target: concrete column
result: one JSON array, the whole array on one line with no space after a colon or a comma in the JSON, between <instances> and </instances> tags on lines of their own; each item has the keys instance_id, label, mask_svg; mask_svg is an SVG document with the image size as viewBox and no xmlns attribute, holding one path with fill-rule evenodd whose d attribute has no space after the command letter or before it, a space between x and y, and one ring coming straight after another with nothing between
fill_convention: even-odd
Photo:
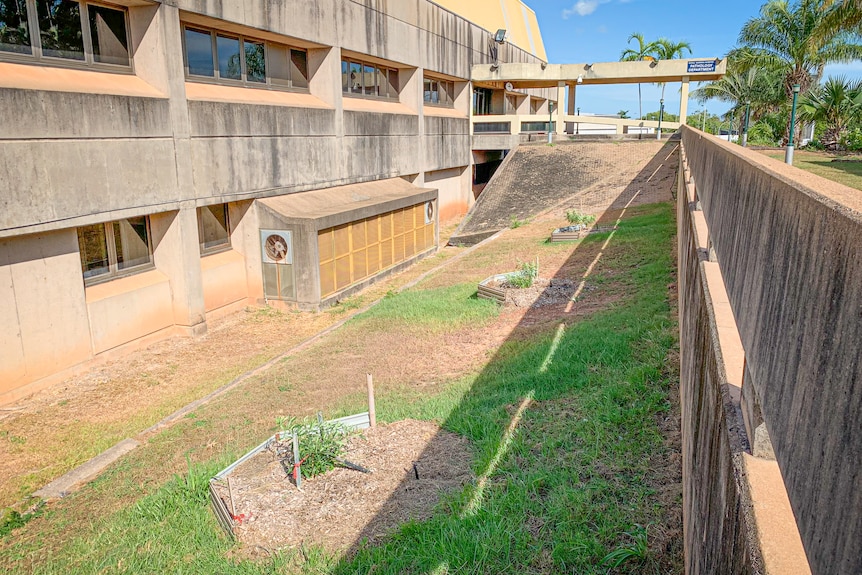
<instances>
[{"instance_id":1,"label":"concrete column","mask_svg":"<svg viewBox=\"0 0 862 575\"><path fill-rule=\"evenodd\" d=\"M560 135L565 134L565 108L564 104L566 92L566 86L565 82L558 82L557 97L556 120L556 133Z\"/></svg>"},{"instance_id":2,"label":"concrete column","mask_svg":"<svg viewBox=\"0 0 862 575\"><path fill-rule=\"evenodd\" d=\"M571 84L568 88L568 102L567 111L568 115L576 115L576 84Z\"/></svg>"},{"instance_id":3,"label":"concrete column","mask_svg":"<svg viewBox=\"0 0 862 575\"><path fill-rule=\"evenodd\" d=\"M154 248L153 257L156 268L169 278L170 283L175 326L185 328L189 335L201 335L206 332L204 300L196 208L192 202L186 202L179 211L156 214L150 217L150 222Z\"/></svg>"},{"instance_id":4,"label":"concrete column","mask_svg":"<svg viewBox=\"0 0 862 575\"><path fill-rule=\"evenodd\" d=\"M690 79L687 75L682 78L681 90L680 113L680 124L686 124L689 93L689 81Z\"/></svg>"},{"instance_id":5,"label":"concrete column","mask_svg":"<svg viewBox=\"0 0 862 575\"><path fill-rule=\"evenodd\" d=\"M334 142L333 147L337 152L336 158L344 157L343 138L344 132L343 95L341 81L341 63L340 50L335 48L308 49L308 64L310 76L309 87L310 93L334 108ZM335 161L330 163L330 168L332 172L330 180L342 179L346 177L344 162Z\"/></svg>"}]
</instances>

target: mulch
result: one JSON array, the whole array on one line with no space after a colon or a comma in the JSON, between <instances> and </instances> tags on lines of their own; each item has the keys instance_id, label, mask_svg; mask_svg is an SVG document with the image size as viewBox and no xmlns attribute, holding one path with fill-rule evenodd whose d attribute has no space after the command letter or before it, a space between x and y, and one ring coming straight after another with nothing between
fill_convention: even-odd
<instances>
[{"instance_id":1,"label":"mulch","mask_svg":"<svg viewBox=\"0 0 862 575\"><path fill-rule=\"evenodd\" d=\"M252 557L270 554L278 549L319 546L334 554L350 553L361 542L379 540L407 521L428 519L443 493L460 488L474 479L470 444L464 437L442 430L436 423L404 420L357 433L350 438L345 459L371 470L368 474L344 468L337 468L318 477L303 480L301 490L297 489L273 451L264 450L235 469L230 475L235 516L245 515L242 524L235 525L234 532L242 546L238 554ZM230 507L227 483L216 486L217 493Z\"/></svg>"}]
</instances>

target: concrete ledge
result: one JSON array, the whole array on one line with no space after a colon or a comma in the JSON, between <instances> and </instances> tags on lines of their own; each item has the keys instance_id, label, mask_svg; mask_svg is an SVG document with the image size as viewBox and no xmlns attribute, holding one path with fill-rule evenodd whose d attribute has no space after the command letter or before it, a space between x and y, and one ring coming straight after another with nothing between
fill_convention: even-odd
<instances>
[{"instance_id":1,"label":"concrete ledge","mask_svg":"<svg viewBox=\"0 0 862 575\"><path fill-rule=\"evenodd\" d=\"M139 446L139 442L133 439L126 439L78 467L65 474L34 493L34 495L46 500L60 499L75 491L77 487L96 478L104 469L124 455Z\"/></svg>"}]
</instances>

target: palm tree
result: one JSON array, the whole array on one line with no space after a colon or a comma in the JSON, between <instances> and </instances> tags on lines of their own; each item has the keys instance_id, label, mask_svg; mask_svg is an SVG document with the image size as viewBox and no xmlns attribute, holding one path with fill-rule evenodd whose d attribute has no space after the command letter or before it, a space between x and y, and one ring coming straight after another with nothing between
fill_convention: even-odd
<instances>
[{"instance_id":1,"label":"palm tree","mask_svg":"<svg viewBox=\"0 0 862 575\"><path fill-rule=\"evenodd\" d=\"M637 40L638 44L637 49L629 48L625 49L621 54L620 61L633 61L654 60L654 54L656 47L656 43L652 42L646 43L643 34L636 32L628 36L627 44L630 44L632 40ZM639 108L639 119L643 119L642 104L642 99L641 84L638 82Z\"/></svg>"},{"instance_id":2,"label":"palm tree","mask_svg":"<svg viewBox=\"0 0 862 575\"><path fill-rule=\"evenodd\" d=\"M826 130L823 135L822 142L828 149L836 149L839 145L842 137L852 120L862 114L862 81L852 82L843 77L830 77L824 85L813 88L807 95L801 98L799 105L799 115L801 120L811 122L820 121L826 123Z\"/></svg>"},{"instance_id":3,"label":"palm tree","mask_svg":"<svg viewBox=\"0 0 862 575\"><path fill-rule=\"evenodd\" d=\"M728 73L720 79L706 84L692 92L692 97L701 102L713 99L733 104L733 109L738 112L747 105L751 106L752 118L756 120L766 114L775 112L779 110L784 100L783 91L779 89L782 78L769 70L754 67L746 68L738 66L735 61L731 60L728 65Z\"/></svg>"},{"instance_id":4,"label":"palm tree","mask_svg":"<svg viewBox=\"0 0 862 575\"><path fill-rule=\"evenodd\" d=\"M826 65L830 63L846 63L862 57L862 46L857 36L842 31L818 37L818 30L822 30L824 19L829 12L827 6L833 0L797 0L791 5L785 0L770 0L761 7L760 15L747 21L740 32L739 41L743 48L731 51L730 58L736 60L744 68L756 67L780 72L783 78L783 87L787 99L791 99L793 85L798 84L803 95L813 85L819 83ZM789 118L785 132L785 142L789 135Z\"/></svg>"},{"instance_id":5,"label":"palm tree","mask_svg":"<svg viewBox=\"0 0 862 575\"><path fill-rule=\"evenodd\" d=\"M862 0L826 0L825 5L826 13L816 35L821 37L843 32L862 34Z\"/></svg>"},{"instance_id":6,"label":"palm tree","mask_svg":"<svg viewBox=\"0 0 862 575\"><path fill-rule=\"evenodd\" d=\"M688 51L689 55L693 52L689 43L684 41L680 42L675 42L665 38L660 38L653 44L654 48L653 55L659 60L669 60L681 58L685 55L685 51ZM662 89L661 99L664 100L666 82L659 83Z\"/></svg>"}]
</instances>

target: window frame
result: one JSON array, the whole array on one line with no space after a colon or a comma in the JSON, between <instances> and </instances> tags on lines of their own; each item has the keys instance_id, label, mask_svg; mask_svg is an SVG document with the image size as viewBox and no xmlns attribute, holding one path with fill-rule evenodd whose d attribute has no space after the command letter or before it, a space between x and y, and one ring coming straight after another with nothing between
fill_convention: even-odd
<instances>
[{"instance_id":1,"label":"window frame","mask_svg":"<svg viewBox=\"0 0 862 575\"><path fill-rule=\"evenodd\" d=\"M30 42L30 54L0 50L0 61L18 63L38 65L44 65L61 68L80 69L131 75L135 74L133 52L131 42L131 27L128 7L108 2L85 0L73 0L78 4L84 54L83 60L44 55L42 45L39 23L38 7L35 0L24 0L28 33ZM121 11L124 16L129 64L114 64L95 61L89 17L89 9L90 5Z\"/></svg>"},{"instance_id":2,"label":"window frame","mask_svg":"<svg viewBox=\"0 0 862 575\"><path fill-rule=\"evenodd\" d=\"M129 218L123 218L92 225L102 225L105 234L106 246L109 272L89 277L84 276L83 263L81 272L85 287L91 286L126 277L150 270L155 268L153 244L150 216L144 216L146 225L149 261L143 264L120 269L117 254L117 248L113 230L113 224ZM79 247L79 257L81 256Z\"/></svg>"},{"instance_id":3,"label":"window frame","mask_svg":"<svg viewBox=\"0 0 862 575\"><path fill-rule=\"evenodd\" d=\"M423 105L447 108L455 108L455 81L427 74L423 76ZM433 83L437 83L438 103L425 99L425 82L431 82L433 88ZM446 101L440 101L440 94L446 94ZM440 90L440 84L446 84L446 90ZM428 92L433 93L433 89Z\"/></svg>"},{"instance_id":4,"label":"window frame","mask_svg":"<svg viewBox=\"0 0 862 575\"><path fill-rule=\"evenodd\" d=\"M201 83L258 89L265 89L291 92L310 93L309 85L312 77L308 69L308 50L303 48L284 43L274 42L257 37L208 27L191 22L181 21L181 29L184 75L187 82ZM264 44L264 60L265 70L270 70L271 61L270 52L270 46L276 46L287 50L288 85L276 84L272 82L272 76L265 72L265 83L248 79L245 47L246 43ZM196 32L210 35L211 47L213 62L213 76L204 76L190 73L189 69L188 50L186 42L186 33L189 29ZM241 70L240 79L222 78L219 73L217 40L218 36L239 40L240 66ZM292 51L304 52L306 57L306 68L305 87L295 87L292 75Z\"/></svg>"},{"instance_id":5,"label":"window frame","mask_svg":"<svg viewBox=\"0 0 862 575\"><path fill-rule=\"evenodd\" d=\"M202 257L228 251L232 249L232 237L231 239L232 230L230 218L230 211L228 203L214 205L220 205L224 208L226 228L226 242L207 248L204 247L203 234L203 222L200 216L201 210L208 209L213 205L201 206L196 209L196 213L198 226L198 234L200 254Z\"/></svg>"},{"instance_id":6,"label":"window frame","mask_svg":"<svg viewBox=\"0 0 862 575\"><path fill-rule=\"evenodd\" d=\"M401 91L400 80L400 69L393 66L382 64L349 56L341 55L342 71L346 63L348 72L349 72L352 64L358 65L362 71L363 81L358 92L353 92L348 80L346 88L342 80L342 95L346 97L359 98L397 102L400 98ZM378 94L367 94L364 82L366 74L365 67L370 67L374 69L374 78L380 78L380 72L385 71L387 94L382 96L379 93L380 84L375 84ZM394 96L389 95L389 90L392 86L390 79L390 73L394 73L399 82Z\"/></svg>"}]
</instances>

